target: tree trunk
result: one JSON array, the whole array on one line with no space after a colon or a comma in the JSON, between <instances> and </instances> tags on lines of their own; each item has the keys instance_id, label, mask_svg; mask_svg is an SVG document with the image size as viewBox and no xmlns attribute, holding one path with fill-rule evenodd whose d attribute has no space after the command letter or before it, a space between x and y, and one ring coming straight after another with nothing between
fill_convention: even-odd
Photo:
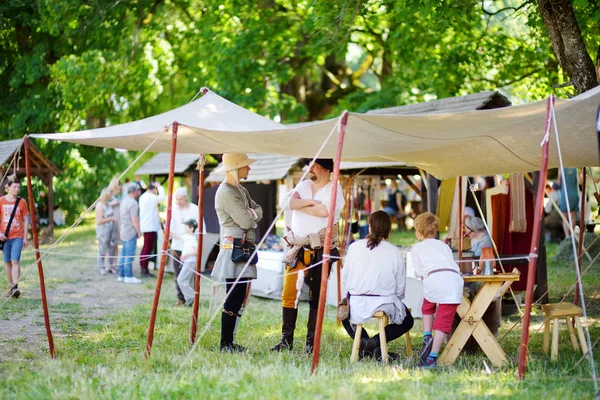
<instances>
[{"instance_id":1,"label":"tree trunk","mask_svg":"<svg viewBox=\"0 0 600 400\"><path fill-rule=\"evenodd\" d=\"M598 85L594 65L592 60L586 49L576 18L574 10L570 0L538 0L538 5L545 24L548 30L549 35L554 51L561 66L570 77L577 91L581 93L588 91Z\"/></svg>"}]
</instances>

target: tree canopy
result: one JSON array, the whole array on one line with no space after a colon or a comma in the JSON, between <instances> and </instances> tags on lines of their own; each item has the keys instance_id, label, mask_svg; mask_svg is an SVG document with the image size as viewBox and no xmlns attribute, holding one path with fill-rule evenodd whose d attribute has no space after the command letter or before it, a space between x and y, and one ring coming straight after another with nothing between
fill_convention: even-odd
<instances>
[{"instance_id":1,"label":"tree canopy","mask_svg":"<svg viewBox=\"0 0 600 400\"><path fill-rule=\"evenodd\" d=\"M343 109L361 111L500 88L518 102L536 100L554 92L565 97L587 89L598 82L592 71L598 50L600 10L595 1L517 1L345 0L332 2L317 0L197 1L187 0L85 1L69 0L13 0L0 5L0 129L3 138L16 138L28 133L68 131L112 125L153 115L190 102L204 85L236 103L281 122L313 120L339 114ZM57 200L76 210L93 201L102 187L131 160L131 154L110 149L88 148L62 143L40 143L42 149L65 174L56 182ZM564 50L576 27L583 47L578 54ZM554 18L569 9L574 12L570 26ZM574 57L584 60L583 65L571 62Z\"/></svg>"}]
</instances>

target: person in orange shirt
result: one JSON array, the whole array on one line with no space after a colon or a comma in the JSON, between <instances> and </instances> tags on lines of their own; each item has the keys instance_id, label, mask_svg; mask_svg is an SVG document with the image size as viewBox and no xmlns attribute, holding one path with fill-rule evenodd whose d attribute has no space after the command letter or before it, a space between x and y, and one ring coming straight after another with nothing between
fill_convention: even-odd
<instances>
[{"instance_id":1,"label":"person in orange shirt","mask_svg":"<svg viewBox=\"0 0 600 400\"><path fill-rule=\"evenodd\" d=\"M29 224L28 213L28 208L25 200L18 197L20 189L20 182L15 178L9 178L7 185L6 184L7 195L0 197L0 240L4 242L3 254L7 279L10 288L6 295L8 297L18 298L20 294L18 287L18 283L20 276L20 258L22 248L28 246L27 235ZM17 203L17 209L15 212L14 217L10 225L10 229L7 235L7 227L14 208Z\"/></svg>"}]
</instances>

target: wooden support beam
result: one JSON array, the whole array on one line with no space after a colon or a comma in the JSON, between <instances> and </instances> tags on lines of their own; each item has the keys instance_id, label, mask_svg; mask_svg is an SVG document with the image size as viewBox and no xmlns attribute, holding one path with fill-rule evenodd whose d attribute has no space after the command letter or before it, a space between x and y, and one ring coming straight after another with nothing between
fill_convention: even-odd
<instances>
[{"instance_id":1,"label":"wooden support beam","mask_svg":"<svg viewBox=\"0 0 600 400\"><path fill-rule=\"evenodd\" d=\"M409 176L405 174L401 174L401 176L414 191L420 196L422 196L422 193L420 188L411 180Z\"/></svg>"},{"instance_id":2,"label":"wooden support beam","mask_svg":"<svg viewBox=\"0 0 600 400\"><path fill-rule=\"evenodd\" d=\"M436 214L437 209L438 195L438 181L432 174L427 174L427 186L428 190L427 203L427 211L432 212L430 213Z\"/></svg>"}]
</instances>

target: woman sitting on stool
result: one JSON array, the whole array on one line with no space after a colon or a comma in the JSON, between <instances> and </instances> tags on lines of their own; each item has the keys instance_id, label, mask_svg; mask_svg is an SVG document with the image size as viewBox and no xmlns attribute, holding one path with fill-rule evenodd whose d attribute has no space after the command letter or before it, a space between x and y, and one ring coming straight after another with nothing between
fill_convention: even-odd
<instances>
[{"instance_id":1,"label":"woman sitting on stool","mask_svg":"<svg viewBox=\"0 0 600 400\"><path fill-rule=\"evenodd\" d=\"M407 333L413 326L414 320L408 309L402 302L405 296L406 273L400 250L395 246L386 241L391 229L391 220L389 215L383 211L377 211L369 216L369 234L366 239L357 241L350 246L347 254L342 274L342 282L349 295L350 314L348 319L342 321L344 327L350 336L354 340L355 324L364 324L378 311L384 312L389 318L390 323L385 329L387 343ZM370 339L367 333L363 328L359 354L363 357L373 355L377 357L381 354L379 334Z\"/></svg>"}]
</instances>

